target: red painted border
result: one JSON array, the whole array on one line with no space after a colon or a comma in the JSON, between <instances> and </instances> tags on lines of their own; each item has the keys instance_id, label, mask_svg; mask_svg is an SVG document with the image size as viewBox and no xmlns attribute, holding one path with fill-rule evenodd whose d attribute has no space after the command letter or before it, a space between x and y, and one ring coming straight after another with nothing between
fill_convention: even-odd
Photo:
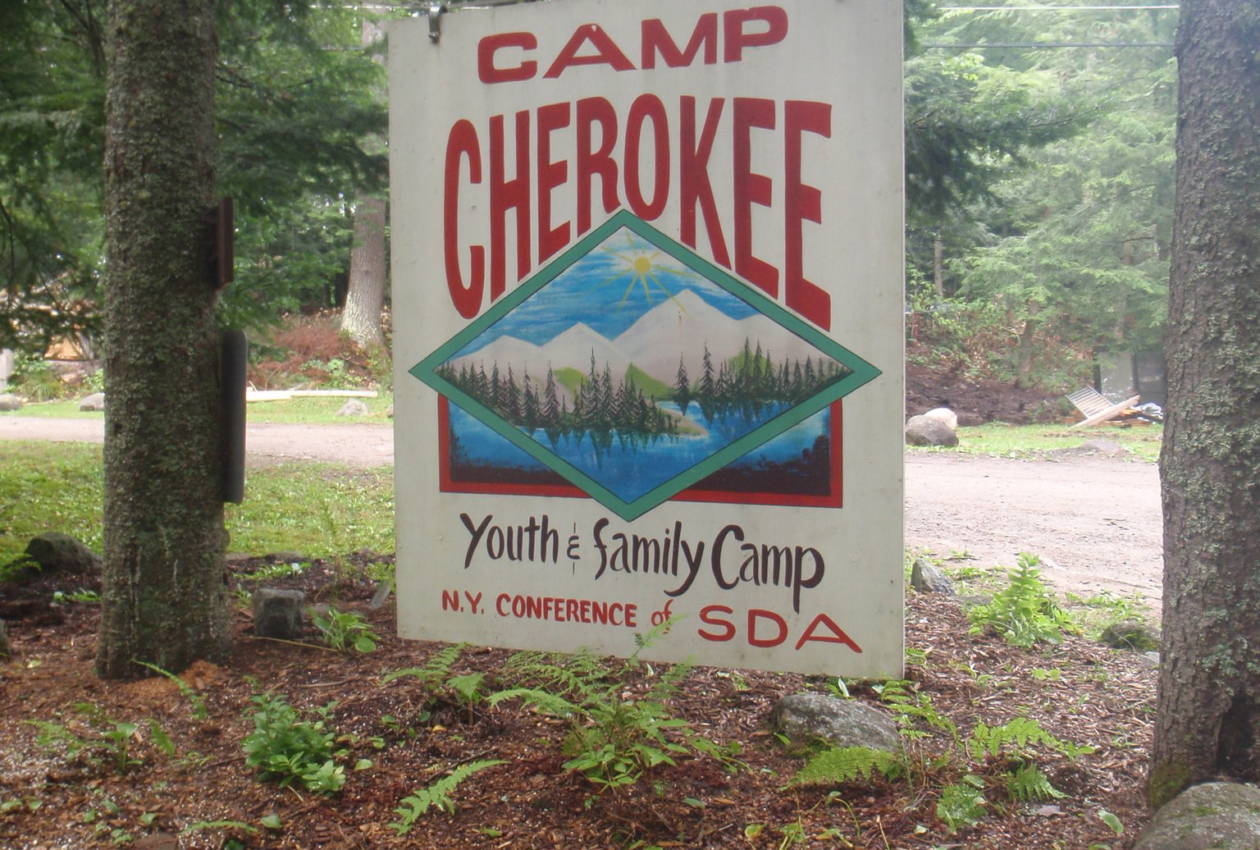
<instances>
[{"instance_id":1,"label":"red painted border","mask_svg":"<svg viewBox=\"0 0 1260 850\"><path fill-rule=\"evenodd\" d=\"M842 481L843 459L843 407L840 399L830 405L831 479L831 493L823 496L710 490L691 488L682 491L669 500L713 503L813 507L843 507ZM445 396L439 396L438 415L438 442L439 488L442 492L537 496L567 498L589 498L585 492L572 485L553 485L457 481L452 478L450 467L450 423L449 402Z\"/></svg>"}]
</instances>

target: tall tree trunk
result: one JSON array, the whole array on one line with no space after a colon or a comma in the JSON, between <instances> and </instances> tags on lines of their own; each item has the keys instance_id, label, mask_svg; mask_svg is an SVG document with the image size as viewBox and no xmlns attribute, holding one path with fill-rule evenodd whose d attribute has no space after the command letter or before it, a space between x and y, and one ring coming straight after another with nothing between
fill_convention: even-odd
<instances>
[{"instance_id":1,"label":"tall tree trunk","mask_svg":"<svg viewBox=\"0 0 1260 850\"><path fill-rule=\"evenodd\" d=\"M943 241L940 235L936 234L933 239L933 281L934 289L938 299L944 299L945 295L944 280L944 246Z\"/></svg>"},{"instance_id":2,"label":"tall tree trunk","mask_svg":"<svg viewBox=\"0 0 1260 850\"><path fill-rule=\"evenodd\" d=\"M365 349L378 349L386 345L382 327L382 315L387 282L386 248L385 244L386 204L382 198L370 197L358 200L354 212L353 237L347 293L340 327Z\"/></svg>"},{"instance_id":3,"label":"tall tree trunk","mask_svg":"<svg viewBox=\"0 0 1260 850\"><path fill-rule=\"evenodd\" d=\"M387 287L386 231L386 202L382 197L366 197L358 200L355 206L353 230L353 245L351 253L347 293L340 327L366 350L384 348L385 340L382 328L382 315ZM370 47L381 39L380 25L373 19L365 16L362 25L361 38L363 46ZM374 144L383 148L383 142L373 139Z\"/></svg>"},{"instance_id":4,"label":"tall tree trunk","mask_svg":"<svg viewBox=\"0 0 1260 850\"><path fill-rule=\"evenodd\" d=\"M1161 805L1186 786L1220 776L1249 781L1260 780L1260 508L1260 53L1260 0L1183 0L1176 48L1180 69L1177 194L1166 352L1168 363L1168 412L1161 461L1164 525L1163 653L1149 793L1153 805Z\"/></svg>"},{"instance_id":5,"label":"tall tree trunk","mask_svg":"<svg viewBox=\"0 0 1260 850\"><path fill-rule=\"evenodd\" d=\"M105 167L107 247L105 368L107 401L105 433L104 584L96 671L105 678L145 675L137 660L179 672L195 659L222 657L230 636L224 562L225 536L221 498L218 335L214 318L215 289L210 268L215 147L213 97L215 59L214 0L111 0L109 5Z\"/></svg>"}]
</instances>

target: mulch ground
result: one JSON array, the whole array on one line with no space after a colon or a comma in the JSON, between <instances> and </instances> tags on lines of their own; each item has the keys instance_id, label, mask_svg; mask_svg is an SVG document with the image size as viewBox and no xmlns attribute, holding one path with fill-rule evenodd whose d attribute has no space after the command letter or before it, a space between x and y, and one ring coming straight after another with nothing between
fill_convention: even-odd
<instances>
[{"instance_id":1,"label":"mulch ground","mask_svg":"<svg viewBox=\"0 0 1260 850\"><path fill-rule=\"evenodd\" d=\"M655 769L633 786L603 792L563 766L566 723L511 701L467 707L409 677L382 683L385 673L425 663L442 645L397 640L392 600L371 609L375 584L354 566L363 556L313 567L268 586L300 586L311 598L361 613L384 638L376 652L350 655L319 648L312 629L308 647L256 638L246 609L238 611L235 652L223 666L199 662L182 677L206 705L203 718L177 683L161 676L130 682L100 682L92 672L98 605L65 600L50 606L54 576L21 586L0 585L0 616L8 621L14 656L0 663L0 846L16 850L126 846L152 848L764 848L1127 848L1148 817L1141 795L1153 715L1155 671L1145 659L1071 636L1054 648L1025 653L989 636L968 634L966 617L956 600L908 594L906 615L907 679L964 732L979 720L994 725L1027 715L1059 739L1096 746L1094 753L1073 759L1041 752L1038 763L1065 797L1038 802L1012 802L993 792L979 825L951 833L935 814L941 788L971 770L993 786L1009 762L935 762L950 745L942 732L913 744L911 779L818 787L787 787L804 760L767 728L771 708L786 693L829 689L827 680L697 666L669 706L695 730L718 744L740 743L742 766L732 773L710 758L686 758ZM341 736L348 781L339 793L327 796L261 781L247 768L241 746L251 727L251 698L265 689L306 710L329 705L328 724ZM482 759L504 760L466 779L454 793L455 812L429 810L405 836L390 828L401 799L455 768ZM126 722L126 765L39 745L39 724L59 723L87 740ZM493 686L511 652L471 647L461 655L452 674L481 672ZM655 683L663 671L643 663L625 675L623 698L631 700ZM849 683L853 697L878 704L877 683ZM234 584L253 587L239 578L276 558L236 562ZM1112 812L1127 827L1120 837L1099 816ZM174 754L164 750L151 721L169 738ZM361 758L372 766L352 771Z\"/></svg>"}]
</instances>

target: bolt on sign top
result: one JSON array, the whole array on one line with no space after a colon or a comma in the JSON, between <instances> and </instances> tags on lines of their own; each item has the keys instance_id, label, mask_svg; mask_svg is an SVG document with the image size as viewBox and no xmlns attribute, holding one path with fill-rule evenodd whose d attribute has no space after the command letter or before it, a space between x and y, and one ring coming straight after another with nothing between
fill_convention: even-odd
<instances>
[{"instance_id":1,"label":"bolt on sign top","mask_svg":"<svg viewBox=\"0 0 1260 850\"><path fill-rule=\"evenodd\" d=\"M429 21L398 21L390 31L391 155L399 629L406 637L628 655L647 642L643 657L715 665L860 676L899 675L902 661L902 276L900 4L879 0L797 0L772 4L566 1L444 13L437 40Z\"/></svg>"}]
</instances>

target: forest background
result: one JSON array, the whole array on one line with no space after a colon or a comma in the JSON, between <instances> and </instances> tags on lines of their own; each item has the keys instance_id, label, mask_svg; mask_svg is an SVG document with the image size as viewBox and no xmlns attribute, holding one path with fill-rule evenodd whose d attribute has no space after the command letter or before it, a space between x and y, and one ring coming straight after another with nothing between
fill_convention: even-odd
<instances>
[{"instance_id":1,"label":"forest background","mask_svg":"<svg viewBox=\"0 0 1260 850\"><path fill-rule=\"evenodd\" d=\"M1111 6L1068 0L1051 7L1029 0L1013 0L997 8L907 0L905 58L907 339L910 369L926 368L942 382L990 381L1059 393L1087 382L1099 354L1158 350L1163 330L1171 232L1176 69L1171 44L1177 21L1176 5ZM236 279L219 300L222 322L251 332L255 364L293 359L274 329L284 319L366 303L369 320L351 323L364 310L348 308L341 328L360 343L362 379L388 382L387 357L381 353L389 331L384 216L386 99L380 33L384 19L417 13L412 6L237 0L220 5L217 99L219 195L234 198L236 211ZM0 5L0 264L0 346L21 352L14 381L36 396L57 390L41 357L55 341L71 339L90 357L101 350L103 79L103 0L28 0ZM335 383L353 359L326 354L316 376Z\"/></svg>"}]
</instances>

